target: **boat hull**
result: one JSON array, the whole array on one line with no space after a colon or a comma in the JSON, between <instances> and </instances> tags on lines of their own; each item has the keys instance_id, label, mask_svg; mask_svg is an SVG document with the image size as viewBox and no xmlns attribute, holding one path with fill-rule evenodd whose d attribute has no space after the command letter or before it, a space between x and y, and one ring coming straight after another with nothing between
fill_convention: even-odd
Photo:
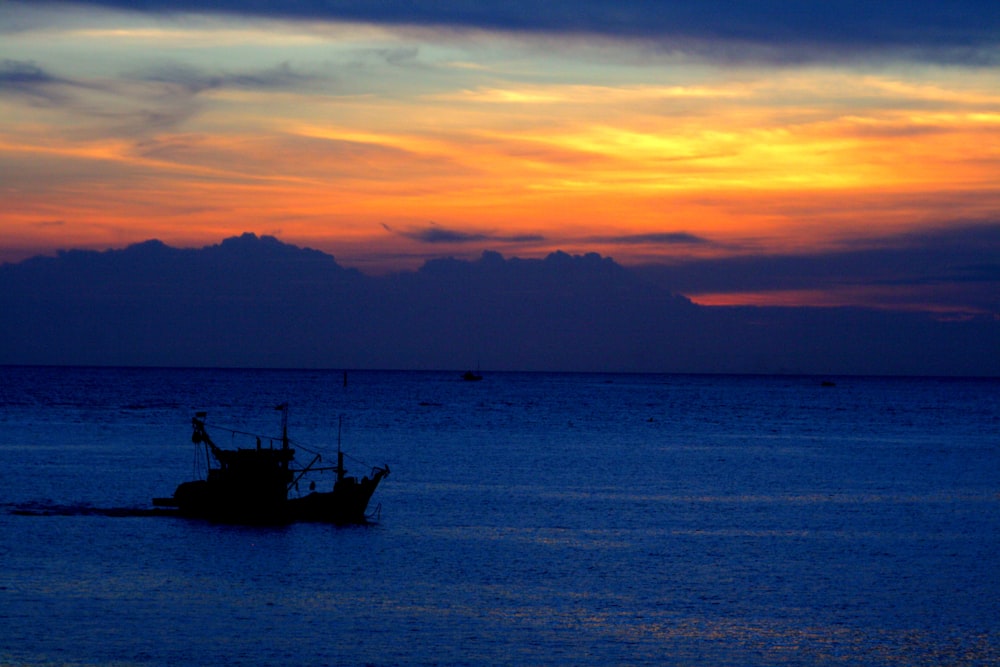
<instances>
[{"instance_id":1,"label":"boat hull","mask_svg":"<svg viewBox=\"0 0 1000 667\"><path fill-rule=\"evenodd\" d=\"M338 481L331 492L313 492L298 498L277 497L270 495L234 494L233 489L217 482L202 480L186 482L178 486L172 498L154 498L155 506L173 508L179 516L228 523L251 524L283 524L297 522L317 522L337 524L368 524L368 504L378 485L387 472L383 469L376 469L372 476L360 479L345 477Z\"/></svg>"}]
</instances>

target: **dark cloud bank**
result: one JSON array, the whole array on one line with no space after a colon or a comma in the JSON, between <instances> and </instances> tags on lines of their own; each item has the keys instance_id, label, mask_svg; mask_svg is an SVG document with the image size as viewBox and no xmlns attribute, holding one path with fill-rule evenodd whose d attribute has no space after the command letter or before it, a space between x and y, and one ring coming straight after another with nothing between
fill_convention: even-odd
<instances>
[{"instance_id":1,"label":"dark cloud bank","mask_svg":"<svg viewBox=\"0 0 1000 667\"><path fill-rule=\"evenodd\" d=\"M1000 321L993 317L943 321L926 314L847 309L705 308L656 286L607 258L556 253L543 260L506 259L489 251L475 262L448 259L427 262L419 271L374 278L340 266L331 255L248 234L204 249L176 249L154 241L105 252L73 251L0 266L0 364L63 364L431 369L536 370L765 373L975 375L1000 376Z\"/></svg>"},{"instance_id":2,"label":"dark cloud bank","mask_svg":"<svg viewBox=\"0 0 1000 667\"><path fill-rule=\"evenodd\" d=\"M341 0L73 0L69 3L166 14L191 12L314 21L355 21L397 25L599 36L648 40L674 50L700 51L704 55L737 62L756 52L760 58L794 61L865 56L874 52L897 52L904 56L970 63L995 61L1000 23L1000 6L994 0L908 0L858 1L762 0L758 2L633 0L557 0L547 2L471 0L398 2ZM66 0L33 0L33 4L67 5Z\"/></svg>"}]
</instances>

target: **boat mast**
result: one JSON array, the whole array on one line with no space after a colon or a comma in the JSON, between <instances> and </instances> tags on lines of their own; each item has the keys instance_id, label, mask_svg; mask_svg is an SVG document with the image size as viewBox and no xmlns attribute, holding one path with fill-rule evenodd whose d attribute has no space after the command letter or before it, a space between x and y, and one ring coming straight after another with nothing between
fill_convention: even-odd
<instances>
[{"instance_id":1,"label":"boat mast","mask_svg":"<svg viewBox=\"0 0 1000 667\"><path fill-rule=\"evenodd\" d=\"M288 402L277 405L275 409L282 411L282 452L287 453L289 449L289 441L287 431L288 407ZM282 457L282 467L287 470L289 463L287 455Z\"/></svg>"},{"instance_id":2,"label":"boat mast","mask_svg":"<svg viewBox=\"0 0 1000 667\"><path fill-rule=\"evenodd\" d=\"M341 436L343 415L338 416L338 441L337 439L338 448L337 467L336 469L337 477L338 482L343 479L345 475L345 471L343 461L343 453L341 447Z\"/></svg>"},{"instance_id":3,"label":"boat mast","mask_svg":"<svg viewBox=\"0 0 1000 667\"><path fill-rule=\"evenodd\" d=\"M204 449L206 461L206 471L211 470L211 455L215 453L216 448L205 430L205 420L207 417L207 412L201 411L196 413L195 418L191 421L195 431L192 436L192 441L197 444L201 443L205 445Z\"/></svg>"}]
</instances>

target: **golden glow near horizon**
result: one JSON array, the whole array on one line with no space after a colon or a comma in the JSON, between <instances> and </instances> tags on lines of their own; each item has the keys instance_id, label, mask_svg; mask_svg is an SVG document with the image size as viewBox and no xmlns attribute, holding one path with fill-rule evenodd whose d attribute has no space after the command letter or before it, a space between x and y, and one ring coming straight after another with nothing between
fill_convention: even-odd
<instances>
[{"instance_id":1,"label":"golden glow near horizon","mask_svg":"<svg viewBox=\"0 0 1000 667\"><path fill-rule=\"evenodd\" d=\"M572 40L380 29L373 26L212 20L193 16L155 19L104 12L5 35L0 51L8 76L0 95L0 262L67 247L117 247L155 237L178 246L201 246L247 230L326 250L344 264L367 270L412 267L427 257L445 254L476 256L485 248L519 256L539 256L556 249L607 254L623 264L719 254L807 252L908 230L993 218L1000 207L1000 75L995 68L882 63L814 66L719 65L619 43L588 47ZM478 244L428 246L415 236L433 226L484 239ZM658 243L656 234L698 236L703 244ZM706 295L705 302L726 303L725 295Z\"/></svg>"}]
</instances>

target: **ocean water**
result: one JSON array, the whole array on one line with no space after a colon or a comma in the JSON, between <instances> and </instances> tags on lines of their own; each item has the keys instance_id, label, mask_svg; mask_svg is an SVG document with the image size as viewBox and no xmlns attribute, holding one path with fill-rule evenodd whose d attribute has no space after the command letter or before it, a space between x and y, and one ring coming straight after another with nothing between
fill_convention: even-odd
<instances>
[{"instance_id":1,"label":"ocean water","mask_svg":"<svg viewBox=\"0 0 1000 667\"><path fill-rule=\"evenodd\" d=\"M858 378L764 377L486 373L481 383L462 382L457 373L350 372L293 371L19 368L0 370L0 664L63 665L986 665L1000 662L1000 380ZM144 508L193 474L190 416L204 409L212 421L255 432L279 432L276 403L290 402L289 430L295 441L335 452L339 422L344 450L370 465L389 463L392 471L372 500L381 506L378 522L361 528L306 524L253 529L157 516L109 516L93 509Z\"/></svg>"}]
</instances>

